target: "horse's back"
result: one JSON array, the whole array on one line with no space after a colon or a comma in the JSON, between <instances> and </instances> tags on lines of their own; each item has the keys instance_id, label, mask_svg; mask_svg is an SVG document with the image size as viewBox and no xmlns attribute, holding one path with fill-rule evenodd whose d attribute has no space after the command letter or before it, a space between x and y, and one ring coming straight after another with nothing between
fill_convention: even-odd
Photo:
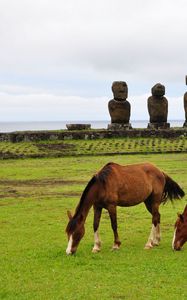
<instances>
[{"instance_id":1,"label":"horse's back","mask_svg":"<svg viewBox=\"0 0 187 300\"><path fill-rule=\"evenodd\" d=\"M122 176L126 181L128 177L130 181L130 184L134 184L132 185L135 186L138 184L146 186L152 189L152 190L163 189L163 188L165 184L165 177L162 171L153 164L148 162L144 163L142 163L127 165L123 166L114 164L114 168L118 169L119 173L120 171Z\"/></svg>"},{"instance_id":2,"label":"horse's back","mask_svg":"<svg viewBox=\"0 0 187 300\"><path fill-rule=\"evenodd\" d=\"M116 173L120 175L121 173L124 174L143 174L141 173L149 174L160 175L162 176L163 174L164 173L153 164L148 162L144 163L132 164L122 165L115 163L111 162L107 164L102 168L101 173L105 172L105 174L114 173L113 175ZM107 169L107 173L106 171Z\"/></svg>"},{"instance_id":3,"label":"horse's back","mask_svg":"<svg viewBox=\"0 0 187 300\"><path fill-rule=\"evenodd\" d=\"M118 205L124 206L135 205L144 201L149 197L152 192L162 192L164 184L164 176L162 172L156 167L150 163L143 163L128 165L123 166L115 163L109 163L103 167L103 168L99 173L99 177L103 180L104 184L104 189L102 186L102 195L104 192L106 198L110 199L115 202L116 201Z\"/></svg>"}]
</instances>

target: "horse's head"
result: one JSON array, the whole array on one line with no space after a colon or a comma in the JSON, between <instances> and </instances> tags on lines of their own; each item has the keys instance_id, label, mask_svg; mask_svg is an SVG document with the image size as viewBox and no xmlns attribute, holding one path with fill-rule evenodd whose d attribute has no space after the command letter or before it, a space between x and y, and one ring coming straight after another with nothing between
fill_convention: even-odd
<instances>
[{"instance_id":1,"label":"horse's head","mask_svg":"<svg viewBox=\"0 0 187 300\"><path fill-rule=\"evenodd\" d=\"M172 245L173 250L181 250L182 247L187 240L187 204L184 211L182 214L178 214L178 216L177 220L175 224L175 228L173 240Z\"/></svg>"},{"instance_id":2,"label":"horse's head","mask_svg":"<svg viewBox=\"0 0 187 300\"><path fill-rule=\"evenodd\" d=\"M69 222L66 228L66 232L68 237L68 245L66 250L66 254L68 255L71 254L75 254L76 251L79 244L79 243L83 237L85 232L84 224L84 220L82 215L72 217L71 213L68 211Z\"/></svg>"}]
</instances>

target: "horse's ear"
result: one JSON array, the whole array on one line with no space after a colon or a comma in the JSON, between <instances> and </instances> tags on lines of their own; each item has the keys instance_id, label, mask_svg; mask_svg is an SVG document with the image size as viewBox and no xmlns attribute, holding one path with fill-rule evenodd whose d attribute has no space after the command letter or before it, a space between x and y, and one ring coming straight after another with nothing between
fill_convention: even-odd
<instances>
[{"instance_id":1,"label":"horse's ear","mask_svg":"<svg viewBox=\"0 0 187 300\"><path fill-rule=\"evenodd\" d=\"M183 223L184 221L184 216L182 214L178 213L178 216Z\"/></svg>"},{"instance_id":2,"label":"horse's ear","mask_svg":"<svg viewBox=\"0 0 187 300\"><path fill-rule=\"evenodd\" d=\"M70 221L72 218L73 218L71 213L68 209L67 214L67 215Z\"/></svg>"}]
</instances>

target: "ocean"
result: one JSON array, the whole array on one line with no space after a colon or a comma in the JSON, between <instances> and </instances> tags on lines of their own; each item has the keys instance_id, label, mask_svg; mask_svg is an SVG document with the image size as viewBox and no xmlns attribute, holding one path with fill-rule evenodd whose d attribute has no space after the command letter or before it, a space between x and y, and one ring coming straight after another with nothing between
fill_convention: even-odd
<instances>
[{"instance_id":1,"label":"ocean","mask_svg":"<svg viewBox=\"0 0 187 300\"><path fill-rule=\"evenodd\" d=\"M107 129L108 124L110 124L110 120L95 121L91 120L93 121L55 121L29 122L0 122L0 132L2 133L18 131L25 131L46 130L54 130L67 129L65 124L76 124L80 123L87 124L91 124L91 128L96 129ZM144 120L134 121L132 119L131 124L133 128L147 128L148 121ZM182 127L184 122L184 120L171 120L167 122L171 123L170 124L170 127Z\"/></svg>"}]
</instances>

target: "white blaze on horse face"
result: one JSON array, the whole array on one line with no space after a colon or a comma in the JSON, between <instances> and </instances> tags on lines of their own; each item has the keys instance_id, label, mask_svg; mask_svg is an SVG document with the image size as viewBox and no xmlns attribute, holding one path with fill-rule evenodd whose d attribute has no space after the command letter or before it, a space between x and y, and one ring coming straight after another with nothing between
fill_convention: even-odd
<instances>
[{"instance_id":1,"label":"white blaze on horse face","mask_svg":"<svg viewBox=\"0 0 187 300\"><path fill-rule=\"evenodd\" d=\"M72 249L73 239L71 234L69 240L68 245L66 250L66 254L68 255L72 253Z\"/></svg>"},{"instance_id":2,"label":"white blaze on horse face","mask_svg":"<svg viewBox=\"0 0 187 300\"><path fill-rule=\"evenodd\" d=\"M172 249L175 250L174 248L174 244L176 236L176 230L178 229L175 229L173 238L172 243Z\"/></svg>"}]
</instances>

